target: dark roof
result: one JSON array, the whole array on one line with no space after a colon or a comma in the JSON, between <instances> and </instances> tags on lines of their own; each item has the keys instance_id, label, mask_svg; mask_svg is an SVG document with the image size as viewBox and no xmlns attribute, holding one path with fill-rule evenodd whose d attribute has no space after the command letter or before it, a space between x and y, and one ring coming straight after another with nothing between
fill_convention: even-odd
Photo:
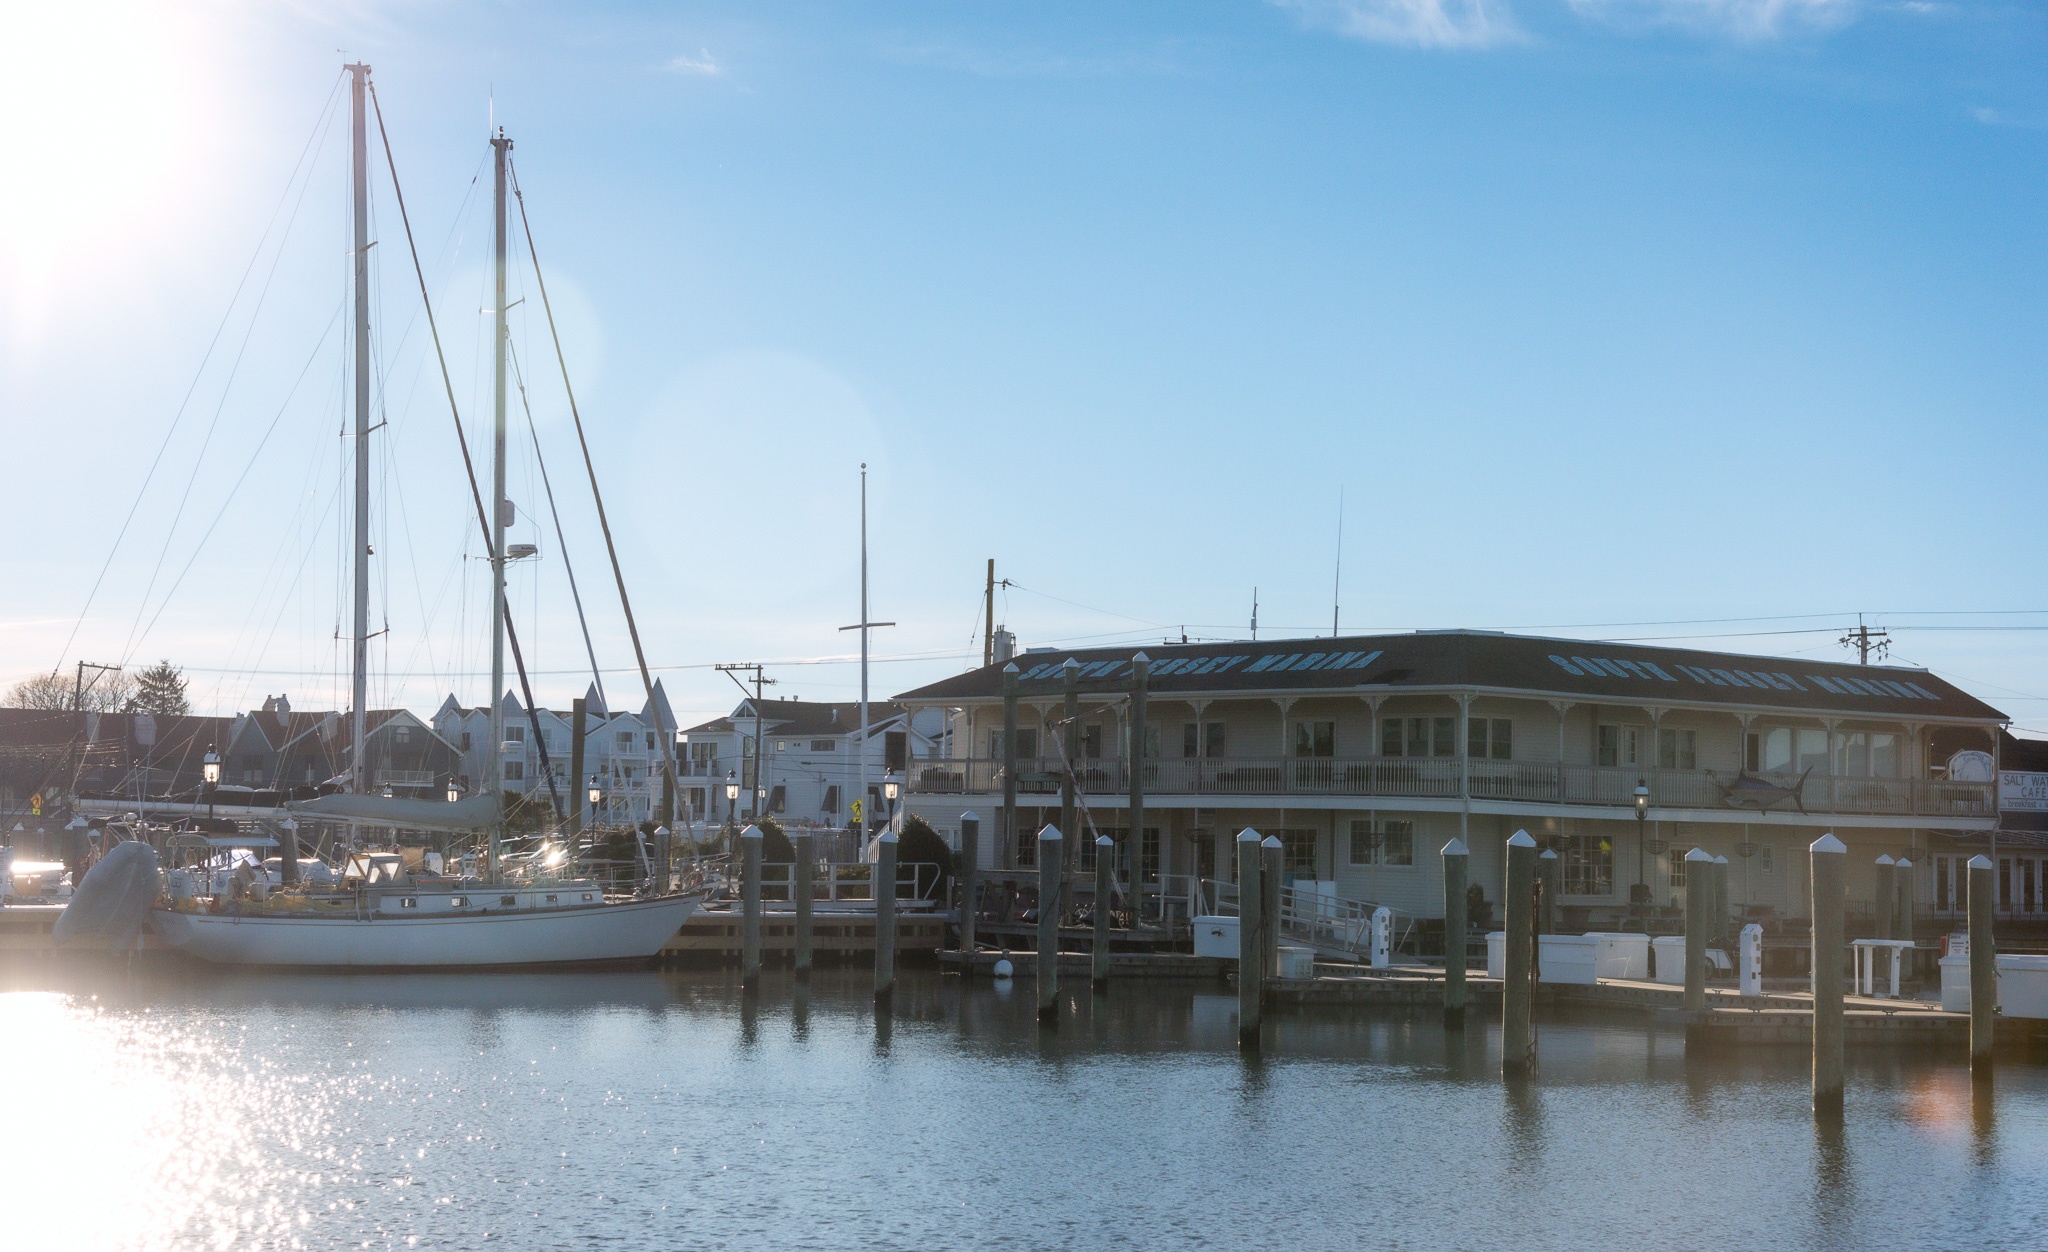
<instances>
[{"instance_id":1,"label":"dark roof","mask_svg":"<svg viewBox=\"0 0 2048 1252\"><path fill-rule=\"evenodd\" d=\"M1708 703L1877 716L2005 720L2004 714L1925 670L1892 666L1865 666L1626 644L1538 638L1477 631L1445 631L1392 635L1032 652L1016 657L1022 695L1041 698L1061 692L1064 662L1078 660L1083 691L1121 690L1127 685L1133 657L1142 651L1152 661L1149 690L1164 694L1347 691L1459 688L1533 692L1581 700L1629 703ZM983 667L897 696L904 704L1000 698L1002 665Z\"/></svg>"},{"instance_id":2,"label":"dark roof","mask_svg":"<svg viewBox=\"0 0 2048 1252\"><path fill-rule=\"evenodd\" d=\"M794 736L830 736L857 732L860 724L859 702L808 702L797 700L764 699L760 704L764 733ZM870 729L903 714L902 704L872 699L867 706ZM725 732L733 730L733 719L729 715L690 728L685 732ZM752 716L750 712L742 718L749 732L752 727Z\"/></svg>"}]
</instances>

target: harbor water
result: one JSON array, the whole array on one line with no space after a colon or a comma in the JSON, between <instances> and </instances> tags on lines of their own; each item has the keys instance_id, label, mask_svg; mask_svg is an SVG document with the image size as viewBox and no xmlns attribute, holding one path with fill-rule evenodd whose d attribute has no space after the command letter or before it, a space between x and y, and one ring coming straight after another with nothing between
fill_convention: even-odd
<instances>
[{"instance_id":1,"label":"harbor water","mask_svg":"<svg viewBox=\"0 0 2048 1252\"><path fill-rule=\"evenodd\" d=\"M1817 1129L1810 1110L1806 1053L1796 1048L1689 1059L1680 1032L1634 1023L1543 1016L1534 1078L1503 1084L1492 1020L1448 1036L1432 1014L1350 1008L1269 1013L1258 1060L1237 1051L1234 997L1215 983L1117 985L1103 998L1069 994L1057 1030L1036 1023L1032 990L906 969L889 1019L873 1013L867 970L822 970L807 993L772 968L752 999L723 971L368 977L38 969L10 971L0 989L0 1068L7 1086L0 1169L9 1244L22 1248L941 1247L1812 1248L2041 1246L2048 1204L2048 1069L2005 1065L1989 1098L1975 1098L1961 1057L1851 1051L1845 1124Z\"/></svg>"}]
</instances>

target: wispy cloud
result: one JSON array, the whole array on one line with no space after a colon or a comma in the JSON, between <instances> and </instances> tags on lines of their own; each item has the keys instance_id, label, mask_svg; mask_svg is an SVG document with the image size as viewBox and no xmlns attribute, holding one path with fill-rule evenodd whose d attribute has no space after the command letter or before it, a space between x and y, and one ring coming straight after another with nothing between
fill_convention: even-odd
<instances>
[{"instance_id":1,"label":"wispy cloud","mask_svg":"<svg viewBox=\"0 0 2048 1252\"><path fill-rule=\"evenodd\" d=\"M1083 51L1016 46L990 47L947 39L899 39L881 41L877 50L882 57L898 64L923 66L993 78L1044 77L1099 77L1126 74L1172 73L1179 67L1174 48L1168 45L1100 51Z\"/></svg>"},{"instance_id":2,"label":"wispy cloud","mask_svg":"<svg viewBox=\"0 0 2048 1252\"><path fill-rule=\"evenodd\" d=\"M1767 41L1801 33L1832 31L1853 21L1862 7L1862 0L1566 0L1573 11L1583 17L1621 27L1673 27L1700 34L1750 41Z\"/></svg>"},{"instance_id":3,"label":"wispy cloud","mask_svg":"<svg viewBox=\"0 0 2048 1252\"><path fill-rule=\"evenodd\" d=\"M1295 12L1303 22L1350 38L1399 46L1444 49L1480 49L1523 40L1525 36L1503 0L1269 0L1277 6Z\"/></svg>"},{"instance_id":4,"label":"wispy cloud","mask_svg":"<svg viewBox=\"0 0 2048 1252\"><path fill-rule=\"evenodd\" d=\"M708 50L700 48L697 54L684 54L673 57L664 68L673 73L700 76L721 76L727 71Z\"/></svg>"},{"instance_id":5,"label":"wispy cloud","mask_svg":"<svg viewBox=\"0 0 2048 1252\"><path fill-rule=\"evenodd\" d=\"M2030 114L2018 114L2002 109L1981 106L1970 109L1971 116L1981 124L1994 127L2005 127L2032 130L2048 128L2048 117L2038 113Z\"/></svg>"}]
</instances>

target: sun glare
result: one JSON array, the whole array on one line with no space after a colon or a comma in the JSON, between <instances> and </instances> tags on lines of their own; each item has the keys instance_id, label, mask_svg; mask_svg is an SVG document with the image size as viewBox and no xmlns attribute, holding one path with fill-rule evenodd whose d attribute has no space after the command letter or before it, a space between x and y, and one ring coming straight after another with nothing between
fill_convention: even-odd
<instances>
[{"instance_id":1,"label":"sun glare","mask_svg":"<svg viewBox=\"0 0 2048 1252\"><path fill-rule=\"evenodd\" d=\"M130 248L159 234L167 205L175 205L191 154L205 139L198 129L207 116L200 104L211 97L191 12L178 5L135 0L78 0L52 5L17 0L0 7L0 206L0 272L17 326L37 320L55 294L77 283L82 271L126 259Z\"/></svg>"}]
</instances>

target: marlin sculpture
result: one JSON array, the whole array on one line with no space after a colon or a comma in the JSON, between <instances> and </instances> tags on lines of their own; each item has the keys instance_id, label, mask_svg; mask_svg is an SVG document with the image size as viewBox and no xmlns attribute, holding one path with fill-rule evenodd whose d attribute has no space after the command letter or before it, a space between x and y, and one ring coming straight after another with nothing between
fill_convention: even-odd
<instances>
[{"instance_id":1,"label":"marlin sculpture","mask_svg":"<svg viewBox=\"0 0 2048 1252\"><path fill-rule=\"evenodd\" d=\"M1715 780L1725 804L1731 807L1753 808L1767 813L1773 805L1789 800L1804 814L1803 787L1813 768L1809 767L1796 781L1788 785L1775 782L1767 777L1741 770L1727 781Z\"/></svg>"}]
</instances>

